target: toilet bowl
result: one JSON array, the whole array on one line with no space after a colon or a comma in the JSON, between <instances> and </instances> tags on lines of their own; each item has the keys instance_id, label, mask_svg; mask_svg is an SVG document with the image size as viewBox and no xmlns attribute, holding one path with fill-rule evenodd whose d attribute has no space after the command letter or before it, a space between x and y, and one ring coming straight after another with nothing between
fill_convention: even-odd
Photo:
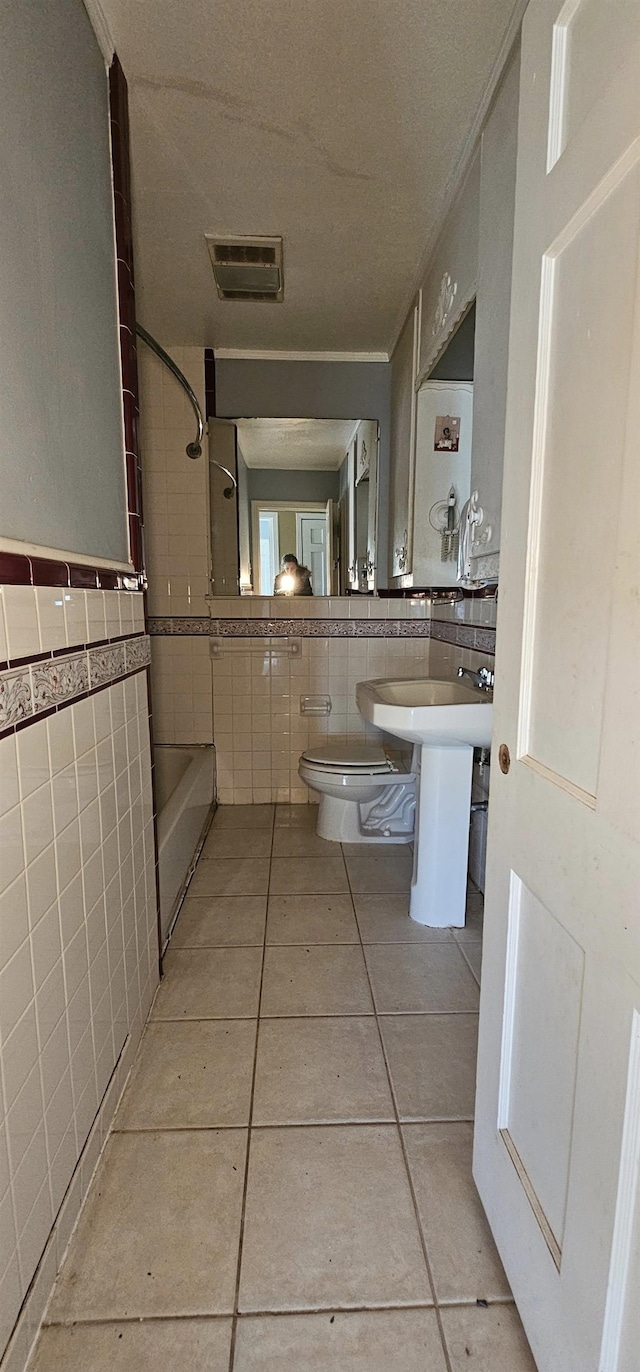
<instances>
[{"instance_id":1,"label":"toilet bowl","mask_svg":"<svg viewBox=\"0 0 640 1372\"><path fill-rule=\"evenodd\" d=\"M416 776L413 770L404 770L402 764L391 759L380 746L352 744L311 748L300 757L298 771L302 780L321 797L316 833L329 841L356 843L406 843L413 838L416 797Z\"/></svg>"}]
</instances>

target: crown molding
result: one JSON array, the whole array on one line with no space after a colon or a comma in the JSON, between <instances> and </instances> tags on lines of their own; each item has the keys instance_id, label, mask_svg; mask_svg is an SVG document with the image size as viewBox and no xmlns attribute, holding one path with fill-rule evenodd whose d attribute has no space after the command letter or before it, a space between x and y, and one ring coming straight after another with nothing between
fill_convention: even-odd
<instances>
[{"instance_id":1,"label":"crown molding","mask_svg":"<svg viewBox=\"0 0 640 1372\"><path fill-rule=\"evenodd\" d=\"M84 6L88 16L106 64L110 67L115 51L115 46L106 17L99 0L83 0Z\"/></svg>"},{"instance_id":2,"label":"crown molding","mask_svg":"<svg viewBox=\"0 0 640 1372\"><path fill-rule=\"evenodd\" d=\"M410 288L396 317L396 324L390 340L389 358L392 357L413 302L428 273L436 248L447 218L461 191L471 166L479 140L512 52L518 39L522 22L529 0L515 0L514 8L505 32L486 87L461 150L444 187L434 225L421 257Z\"/></svg>"},{"instance_id":3,"label":"crown molding","mask_svg":"<svg viewBox=\"0 0 640 1372\"><path fill-rule=\"evenodd\" d=\"M321 362L360 363L387 363L390 355L386 352L331 352L257 350L250 350L227 348L214 348L215 360L235 360Z\"/></svg>"}]
</instances>

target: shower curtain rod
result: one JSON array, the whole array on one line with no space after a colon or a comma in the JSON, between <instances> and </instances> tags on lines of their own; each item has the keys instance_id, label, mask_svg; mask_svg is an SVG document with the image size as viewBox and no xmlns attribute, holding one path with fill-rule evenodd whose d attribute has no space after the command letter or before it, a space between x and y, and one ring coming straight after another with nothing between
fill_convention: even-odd
<instances>
[{"instance_id":1,"label":"shower curtain rod","mask_svg":"<svg viewBox=\"0 0 640 1372\"><path fill-rule=\"evenodd\" d=\"M187 395L193 408L197 424L197 433L195 442L189 443L186 447L186 453L189 458L196 459L202 455L202 442L204 431L204 424L202 412L196 395L188 381L176 363L158 342L140 324L136 322L136 331L139 336L172 373ZM210 464L219 468L231 480L233 489L229 493L225 490L224 495L230 497L237 488L237 479L230 470L214 459L210 458Z\"/></svg>"}]
</instances>

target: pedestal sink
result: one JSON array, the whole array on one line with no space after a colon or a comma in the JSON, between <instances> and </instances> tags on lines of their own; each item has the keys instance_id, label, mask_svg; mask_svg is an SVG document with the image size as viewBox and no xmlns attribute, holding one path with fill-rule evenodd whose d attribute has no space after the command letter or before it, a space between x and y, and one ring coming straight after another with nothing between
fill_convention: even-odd
<instances>
[{"instance_id":1,"label":"pedestal sink","mask_svg":"<svg viewBox=\"0 0 640 1372\"><path fill-rule=\"evenodd\" d=\"M356 702L363 717L386 732L420 746L420 770L410 914L418 923L439 927L465 925L465 911L473 756L473 747L490 745L492 724L492 702L489 694L461 683L431 679L414 680L380 679L356 684Z\"/></svg>"}]
</instances>

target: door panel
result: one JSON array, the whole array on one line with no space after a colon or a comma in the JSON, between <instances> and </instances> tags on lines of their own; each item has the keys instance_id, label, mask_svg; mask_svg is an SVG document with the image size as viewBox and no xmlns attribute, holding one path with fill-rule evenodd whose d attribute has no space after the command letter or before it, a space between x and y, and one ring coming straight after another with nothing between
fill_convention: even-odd
<instances>
[{"instance_id":1,"label":"door panel","mask_svg":"<svg viewBox=\"0 0 640 1372\"><path fill-rule=\"evenodd\" d=\"M577 943L514 872L511 881L505 989L505 1031L503 1036L500 1090L499 1125L516 1166L522 1169L523 1184L531 1189L530 1200L556 1261L560 1260L564 1229L573 1120L578 1040L583 991L584 953Z\"/></svg>"},{"instance_id":2,"label":"door panel","mask_svg":"<svg viewBox=\"0 0 640 1372\"><path fill-rule=\"evenodd\" d=\"M599 190L543 258L538 366L532 480L536 505L532 511L528 593L525 621L523 688L523 716L520 749L591 796L595 796L603 708L611 576L616 554L615 539L606 537L604 525L617 519L623 469L627 395L634 320L634 298L627 287L635 275L640 229L640 180L637 164L606 194ZM589 642L589 671L584 670L585 646ZM585 472L585 454L595 458Z\"/></svg>"},{"instance_id":3,"label":"door panel","mask_svg":"<svg viewBox=\"0 0 640 1372\"><path fill-rule=\"evenodd\" d=\"M540 1372L636 1372L638 1364L638 1161L640 1154L640 651L640 593L638 579L638 511L640 507L640 82L640 6L596 0L530 0L523 26L499 614L494 711L495 744L507 743L513 760L508 776L493 768L490 803L474 1172Z\"/></svg>"}]
</instances>

